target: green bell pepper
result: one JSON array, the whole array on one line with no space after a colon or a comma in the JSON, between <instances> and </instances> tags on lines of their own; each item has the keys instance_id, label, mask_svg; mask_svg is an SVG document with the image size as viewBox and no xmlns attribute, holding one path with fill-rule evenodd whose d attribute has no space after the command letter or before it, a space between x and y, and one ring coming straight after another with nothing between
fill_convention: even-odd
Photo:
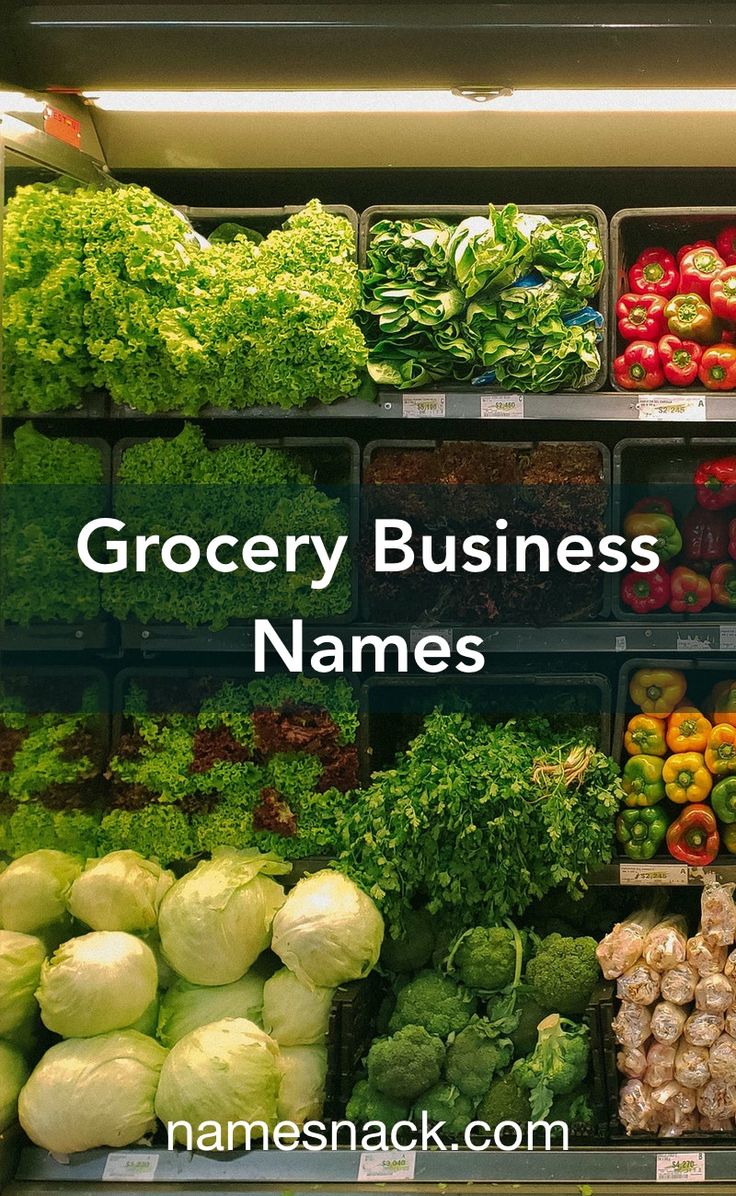
<instances>
[{"instance_id":1,"label":"green bell pepper","mask_svg":"<svg viewBox=\"0 0 736 1196\"><path fill-rule=\"evenodd\" d=\"M711 793L711 805L719 821L726 824L736 823L736 776L728 776L717 782Z\"/></svg>"},{"instance_id":2,"label":"green bell pepper","mask_svg":"<svg viewBox=\"0 0 736 1196\"><path fill-rule=\"evenodd\" d=\"M625 765L622 781L626 805L630 807L645 807L654 806L665 797L665 786L662 776L664 761L659 757L646 754L640 754L629 759Z\"/></svg>"},{"instance_id":3,"label":"green bell pepper","mask_svg":"<svg viewBox=\"0 0 736 1196\"><path fill-rule=\"evenodd\" d=\"M649 860L656 854L666 835L670 820L662 807L651 806L645 808L624 810L618 816L616 822L616 837L623 847L626 855L633 860Z\"/></svg>"}]
</instances>

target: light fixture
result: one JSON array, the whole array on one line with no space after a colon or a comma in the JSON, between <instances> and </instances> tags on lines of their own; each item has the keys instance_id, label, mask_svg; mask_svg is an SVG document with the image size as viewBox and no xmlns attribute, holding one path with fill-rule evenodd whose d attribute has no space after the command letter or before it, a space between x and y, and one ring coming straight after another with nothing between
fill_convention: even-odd
<instances>
[{"instance_id":1,"label":"light fixture","mask_svg":"<svg viewBox=\"0 0 736 1196\"><path fill-rule=\"evenodd\" d=\"M512 89L507 87L461 87L463 88L452 88L452 95L480 104L487 103L503 96L507 97L513 94Z\"/></svg>"},{"instance_id":2,"label":"light fixture","mask_svg":"<svg viewBox=\"0 0 736 1196\"><path fill-rule=\"evenodd\" d=\"M42 113L45 107L45 103L21 92L0 90L0 113L19 114Z\"/></svg>"}]
</instances>

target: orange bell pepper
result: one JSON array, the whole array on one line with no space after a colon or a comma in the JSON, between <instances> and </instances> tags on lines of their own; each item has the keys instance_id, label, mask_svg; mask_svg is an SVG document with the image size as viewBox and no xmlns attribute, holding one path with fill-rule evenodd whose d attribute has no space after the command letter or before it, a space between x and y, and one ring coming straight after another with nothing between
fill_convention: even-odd
<instances>
[{"instance_id":1,"label":"orange bell pepper","mask_svg":"<svg viewBox=\"0 0 736 1196\"><path fill-rule=\"evenodd\" d=\"M671 752L678 753L693 751L704 752L712 726L709 720L695 707L680 705L670 716L667 723L666 743Z\"/></svg>"},{"instance_id":2,"label":"orange bell pepper","mask_svg":"<svg viewBox=\"0 0 736 1196\"><path fill-rule=\"evenodd\" d=\"M662 776L667 797L677 804L684 804L688 802L704 802L710 793L712 786L712 777L706 768L703 754L692 751L672 755L665 761Z\"/></svg>"},{"instance_id":3,"label":"orange bell pepper","mask_svg":"<svg viewBox=\"0 0 736 1196\"><path fill-rule=\"evenodd\" d=\"M667 751L662 720L649 715L641 715L633 716L628 724L624 738L624 745L627 752L630 756L645 754L656 756L665 756Z\"/></svg>"},{"instance_id":4,"label":"orange bell pepper","mask_svg":"<svg viewBox=\"0 0 736 1196\"><path fill-rule=\"evenodd\" d=\"M712 774L718 776L736 774L736 728L728 724L721 724L714 727L709 736L708 743L705 753L705 762L707 767Z\"/></svg>"},{"instance_id":5,"label":"orange bell pepper","mask_svg":"<svg viewBox=\"0 0 736 1196\"><path fill-rule=\"evenodd\" d=\"M736 682L726 680L715 685L711 697L713 709L713 724L727 724L736 727Z\"/></svg>"},{"instance_id":6,"label":"orange bell pepper","mask_svg":"<svg viewBox=\"0 0 736 1196\"><path fill-rule=\"evenodd\" d=\"M687 684L684 675L678 670L660 668L662 669L639 669L631 678L629 690L632 701L645 713L658 718L667 718L681 701L685 695Z\"/></svg>"}]
</instances>

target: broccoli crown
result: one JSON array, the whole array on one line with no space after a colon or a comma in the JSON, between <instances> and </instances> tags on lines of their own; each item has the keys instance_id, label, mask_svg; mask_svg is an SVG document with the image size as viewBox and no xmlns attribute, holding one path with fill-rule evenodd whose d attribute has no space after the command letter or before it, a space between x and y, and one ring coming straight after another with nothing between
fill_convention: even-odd
<instances>
[{"instance_id":1,"label":"broccoli crown","mask_svg":"<svg viewBox=\"0 0 736 1196\"><path fill-rule=\"evenodd\" d=\"M550 1120L557 1120L567 1123L570 1133L582 1136L589 1134L597 1128L597 1118L593 1105L591 1095L587 1087L583 1086L577 1088L571 1092L555 1097L550 1112Z\"/></svg>"},{"instance_id":2,"label":"broccoli crown","mask_svg":"<svg viewBox=\"0 0 736 1196\"><path fill-rule=\"evenodd\" d=\"M444 1043L420 1025L405 1025L390 1037L377 1040L372 1044L367 1057L368 1078L373 1087L385 1095L400 1100L411 1101L439 1081L445 1054Z\"/></svg>"},{"instance_id":3,"label":"broccoli crown","mask_svg":"<svg viewBox=\"0 0 736 1196\"><path fill-rule=\"evenodd\" d=\"M435 945L435 924L431 915L426 909L409 910L405 916L403 933L398 937L385 936L381 953L381 963L386 970L400 974L417 972L424 968L430 960Z\"/></svg>"},{"instance_id":4,"label":"broccoli crown","mask_svg":"<svg viewBox=\"0 0 736 1196\"><path fill-rule=\"evenodd\" d=\"M376 1121L389 1127L407 1118L408 1108L406 1104L379 1091L366 1078L356 1082L346 1107L346 1118L357 1125L372 1121Z\"/></svg>"},{"instance_id":5,"label":"broccoli crown","mask_svg":"<svg viewBox=\"0 0 736 1196\"><path fill-rule=\"evenodd\" d=\"M596 955L596 941L591 937L567 938L555 933L544 939L534 957L527 966L526 978L538 1003L567 1017L580 1016L588 1005L593 989L600 978L600 970Z\"/></svg>"},{"instance_id":6,"label":"broccoli crown","mask_svg":"<svg viewBox=\"0 0 736 1196\"><path fill-rule=\"evenodd\" d=\"M476 1118L487 1123L492 1130L501 1122L511 1120L523 1126L531 1119L531 1107L528 1092L519 1085L510 1072L495 1080L480 1101L476 1109Z\"/></svg>"},{"instance_id":7,"label":"broccoli crown","mask_svg":"<svg viewBox=\"0 0 736 1196\"><path fill-rule=\"evenodd\" d=\"M450 1083L440 1082L424 1093L414 1107L413 1119L417 1124L421 1118L422 1112L426 1112L428 1122L432 1123L445 1122L441 1135L444 1138L458 1138L462 1136L468 1123L473 1119L474 1101Z\"/></svg>"},{"instance_id":8,"label":"broccoli crown","mask_svg":"<svg viewBox=\"0 0 736 1196\"><path fill-rule=\"evenodd\" d=\"M445 1039L453 1032L458 1032L466 1026L476 1011L476 1001L473 995L458 985L451 978L429 971L421 973L402 987L398 992L396 1007L389 1026L392 1032L409 1025L425 1027L429 1034Z\"/></svg>"},{"instance_id":9,"label":"broccoli crown","mask_svg":"<svg viewBox=\"0 0 736 1196\"><path fill-rule=\"evenodd\" d=\"M448 1046L445 1068L446 1079L463 1094L476 1100L487 1091L495 1075L505 1069L511 1061L513 1048L508 1038L500 1037L497 1030L489 1019L474 1019Z\"/></svg>"},{"instance_id":10,"label":"broccoli crown","mask_svg":"<svg viewBox=\"0 0 736 1196\"><path fill-rule=\"evenodd\" d=\"M510 1031L509 1035L514 1051L514 1057L518 1059L524 1057L533 1051L537 1041L537 1028L540 1022L549 1014L550 1010L541 1006L531 992L527 989L518 992L516 1006L519 1018L516 1028Z\"/></svg>"},{"instance_id":11,"label":"broccoli crown","mask_svg":"<svg viewBox=\"0 0 736 1196\"><path fill-rule=\"evenodd\" d=\"M512 984L521 965L522 943L517 930L502 926L486 927L479 926L467 931L460 937L451 953L449 964L458 971L462 983L471 989L486 992L497 992Z\"/></svg>"},{"instance_id":12,"label":"broccoli crown","mask_svg":"<svg viewBox=\"0 0 736 1196\"><path fill-rule=\"evenodd\" d=\"M549 1113L555 1096L569 1093L582 1084L587 1075L589 1059L589 1044L587 1028L561 1018L553 1013L539 1024L537 1045L529 1058L517 1060L512 1069L512 1074L519 1085L530 1091L532 1114L535 1118L543 1118Z\"/></svg>"}]
</instances>

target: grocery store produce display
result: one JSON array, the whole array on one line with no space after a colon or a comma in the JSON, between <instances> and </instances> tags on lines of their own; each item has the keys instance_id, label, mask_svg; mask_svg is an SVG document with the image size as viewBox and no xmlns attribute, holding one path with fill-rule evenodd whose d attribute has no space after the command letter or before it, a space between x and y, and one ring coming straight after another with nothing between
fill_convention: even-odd
<instances>
[{"instance_id":1,"label":"grocery store produce display","mask_svg":"<svg viewBox=\"0 0 736 1196\"><path fill-rule=\"evenodd\" d=\"M301 1127L306 1119L322 1116L328 1077L327 1037L332 996L339 986L367 977L378 961L384 932L382 918L372 901L345 876L322 870L285 891L280 880L291 868L272 854L222 848L178 879L132 850L86 861L57 851L38 851L13 862L0 876L0 1132L18 1118L32 1142L56 1154L134 1143L157 1132L158 1122L190 1121L197 1137L200 1122L217 1123L227 1143L227 1123L262 1119L269 1128L286 1119ZM232 1144L243 1145L243 1128Z\"/></svg>"},{"instance_id":2,"label":"grocery store produce display","mask_svg":"<svg viewBox=\"0 0 736 1196\"><path fill-rule=\"evenodd\" d=\"M368 373L379 384L409 389L450 378L532 392L585 389L596 380L601 364L598 342L602 317L590 303L600 290L604 272L604 251L595 219L584 215L554 218L522 211L512 203L499 210L491 204L487 216L471 216L454 224L434 217L381 219L370 227L362 274L364 321L369 347Z\"/></svg>"},{"instance_id":3,"label":"grocery store produce display","mask_svg":"<svg viewBox=\"0 0 736 1196\"><path fill-rule=\"evenodd\" d=\"M714 241L698 240L689 244L649 247L641 251L626 273L625 290L618 299L616 310L618 332L623 351L613 362L613 378L618 388L639 391L656 390L666 385L679 388L697 384L715 391L736 389L736 347L733 342L736 328L736 225L722 227Z\"/></svg>"},{"instance_id":4,"label":"grocery store produce display","mask_svg":"<svg viewBox=\"0 0 736 1196\"><path fill-rule=\"evenodd\" d=\"M720 679L699 708L688 699L686 676L677 669L637 669L628 685L631 700L642 712L629 719L624 738L626 759L622 780L625 808L618 816L616 824L617 837L626 855L635 860L649 860L666 847L672 857L696 868L712 864L722 845L728 852L736 849L736 682Z\"/></svg>"},{"instance_id":5,"label":"grocery store produce display","mask_svg":"<svg viewBox=\"0 0 736 1196\"><path fill-rule=\"evenodd\" d=\"M598 954L606 979L616 980L617 1010L609 1029L620 1047L615 1060L621 1077L618 1095L618 1115L626 1133L676 1138L688 1135L706 1136L733 1134L736 1107L736 1022L734 1017L736 954L736 910L733 899L733 885L720 885L713 875L706 874L697 933L688 938L688 919L679 913L662 918L661 907L638 910L613 928L599 945Z\"/></svg>"},{"instance_id":6,"label":"grocery store produce display","mask_svg":"<svg viewBox=\"0 0 736 1196\"><path fill-rule=\"evenodd\" d=\"M93 388L104 388L115 402L145 413L174 411L192 415L210 403L227 409L270 403L286 408L317 400L326 403L357 392L365 376L367 348L353 316L360 304L354 234L348 220L325 212L315 200L257 245L246 235L210 243L193 231L182 215L145 188L133 185L101 190L61 183L19 187L8 202L4 228L3 373L5 414L76 408Z\"/></svg>"}]
</instances>

